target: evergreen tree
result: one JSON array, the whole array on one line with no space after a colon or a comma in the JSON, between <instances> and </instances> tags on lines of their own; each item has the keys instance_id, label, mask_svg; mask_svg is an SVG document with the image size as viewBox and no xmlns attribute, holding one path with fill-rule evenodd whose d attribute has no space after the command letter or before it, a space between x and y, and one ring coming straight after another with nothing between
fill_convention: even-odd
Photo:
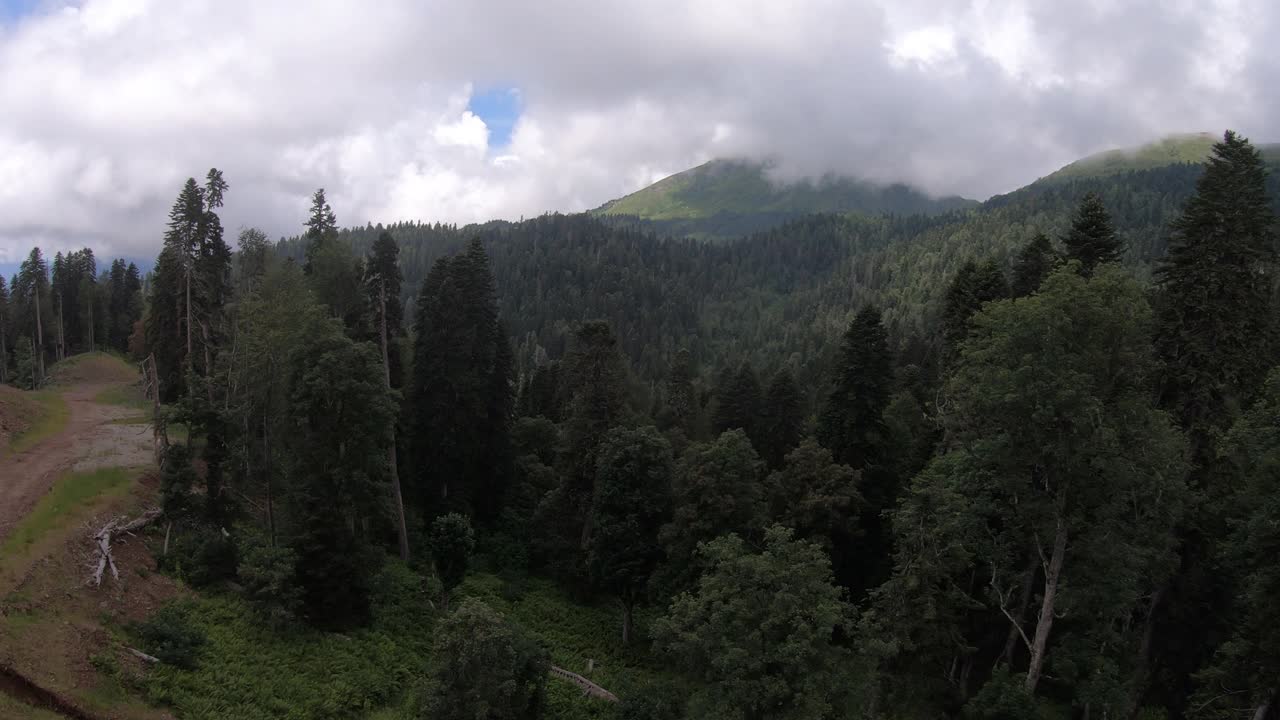
<instances>
[{"instance_id":1,"label":"evergreen tree","mask_svg":"<svg viewBox=\"0 0 1280 720\"><path fill-rule=\"evenodd\" d=\"M754 444L760 439L758 424L761 402L761 392L759 380L750 363L743 363L727 384L717 388L717 404L713 422L713 431L718 435L728 430L739 429L743 430Z\"/></svg>"},{"instance_id":2,"label":"evergreen tree","mask_svg":"<svg viewBox=\"0 0 1280 720\"><path fill-rule=\"evenodd\" d=\"M351 342L337 322L318 323L293 361L289 410L293 431L281 439L293 461L293 548L297 556L298 578L309 620L320 627L343 627L361 624L369 614L369 585L375 565L367 538L358 532L362 519L376 517L384 506L386 427L395 414L395 403L383 381L378 352L372 344Z\"/></svg>"},{"instance_id":3,"label":"evergreen tree","mask_svg":"<svg viewBox=\"0 0 1280 720\"><path fill-rule=\"evenodd\" d=\"M622 424L626 418L626 405L624 393L625 371L614 334L607 324L598 321L584 323L577 333L574 349L566 360L566 381L571 398L565 428L564 491L574 523L582 530L580 547L585 548L590 542L591 527L589 509L595 495L595 484L600 446L609 430Z\"/></svg>"},{"instance_id":4,"label":"evergreen tree","mask_svg":"<svg viewBox=\"0 0 1280 720\"><path fill-rule=\"evenodd\" d=\"M683 348L677 352L671 364L666 383L666 409L670 417L670 422L674 427L679 427L687 438L695 435L699 406L694 385L696 372L690 352Z\"/></svg>"},{"instance_id":5,"label":"evergreen tree","mask_svg":"<svg viewBox=\"0 0 1280 720\"><path fill-rule=\"evenodd\" d=\"M651 576L664 556L658 536L660 529L671 518L671 481L673 466L670 444L652 427L633 429L616 428L607 434L598 453L596 487L592 510L593 535L588 550L587 561L592 576L597 584L619 598L623 606L622 642L630 642L634 606L643 596Z\"/></svg>"},{"instance_id":6,"label":"evergreen tree","mask_svg":"<svg viewBox=\"0 0 1280 720\"><path fill-rule=\"evenodd\" d=\"M15 330L19 335L26 336L32 344L31 354L31 381L33 388L43 384L45 377L46 341L50 336L49 329L52 318L48 267L41 250L37 247L32 249L26 260L21 264L13 285L12 301L15 306L16 326Z\"/></svg>"},{"instance_id":7,"label":"evergreen tree","mask_svg":"<svg viewBox=\"0 0 1280 720\"><path fill-rule=\"evenodd\" d=\"M400 340L403 333L399 301L401 277L398 261L399 247L389 233L383 233L375 244L367 263L366 281L370 295L370 304L374 309L383 368L383 378L387 389L399 388L402 383L400 363ZM399 476L396 425L394 417L389 425L388 464L392 499L396 513L396 524L401 559L408 562L410 555L404 500Z\"/></svg>"},{"instance_id":8,"label":"evergreen tree","mask_svg":"<svg viewBox=\"0 0 1280 720\"><path fill-rule=\"evenodd\" d=\"M1246 407L1274 356L1272 286L1275 217L1266 193L1267 172L1257 150L1244 138L1230 131L1215 146L1193 195L1174 224L1168 254L1156 271L1158 321L1155 346L1164 365L1162 396L1164 406L1173 412L1189 435L1195 463L1208 463L1215 432L1225 429L1242 408Z\"/></svg>"},{"instance_id":9,"label":"evergreen tree","mask_svg":"<svg viewBox=\"0 0 1280 720\"><path fill-rule=\"evenodd\" d=\"M770 382L759 418L759 451L768 467L775 469L781 467L787 454L799 445L803 431L804 420L803 401L800 391L791 374L785 367L775 374Z\"/></svg>"},{"instance_id":10,"label":"evergreen tree","mask_svg":"<svg viewBox=\"0 0 1280 720\"><path fill-rule=\"evenodd\" d=\"M1010 293L1012 297L1023 297L1033 294L1052 271L1057 261L1056 255L1048 237L1042 233L1039 233L1018 252L1012 270L1012 279L1010 283Z\"/></svg>"},{"instance_id":11,"label":"evergreen tree","mask_svg":"<svg viewBox=\"0 0 1280 720\"><path fill-rule=\"evenodd\" d=\"M1088 192L1082 199L1069 231L1062 239L1067 261L1074 260L1080 262L1080 271L1089 277L1099 265L1119 261L1122 253L1121 242L1114 228L1109 214L1100 197L1095 192Z\"/></svg>"},{"instance_id":12,"label":"evergreen tree","mask_svg":"<svg viewBox=\"0 0 1280 720\"><path fill-rule=\"evenodd\" d=\"M944 344L944 361L949 364L953 362L960 344L968 333L970 319L985 303L1008 296L1008 289L1002 272L994 260L979 264L968 260L957 272L946 292L942 317L942 329Z\"/></svg>"},{"instance_id":13,"label":"evergreen tree","mask_svg":"<svg viewBox=\"0 0 1280 720\"><path fill-rule=\"evenodd\" d=\"M304 272L309 275L314 271L313 263L321 250L332 243L337 234L336 216L326 200L324 188L320 188L313 193L311 206L308 219L305 223L307 229L304 236L306 243L306 262L304 266Z\"/></svg>"},{"instance_id":14,"label":"evergreen tree","mask_svg":"<svg viewBox=\"0 0 1280 720\"><path fill-rule=\"evenodd\" d=\"M857 313L844 336L828 401L819 419L818 436L823 445L831 450L836 462L860 469L882 461L886 444L886 430L882 416L892 389L892 361L878 308L867 306Z\"/></svg>"},{"instance_id":15,"label":"evergreen tree","mask_svg":"<svg viewBox=\"0 0 1280 720\"><path fill-rule=\"evenodd\" d=\"M494 282L483 246L476 240L459 256L439 260L420 290L415 321L413 374L410 380L407 424L412 430L412 478L420 504L429 516L448 510L470 515L479 512L481 521L494 519L509 475L512 396L512 362L509 343L498 320Z\"/></svg>"}]
</instances>

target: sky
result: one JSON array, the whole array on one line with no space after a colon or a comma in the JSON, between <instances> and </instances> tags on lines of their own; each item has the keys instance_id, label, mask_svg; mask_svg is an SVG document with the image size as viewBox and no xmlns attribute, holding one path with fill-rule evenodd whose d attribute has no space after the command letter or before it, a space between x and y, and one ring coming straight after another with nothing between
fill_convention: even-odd
<instances>
[{"instance_id":1,"label":"sky","mask_svg":"<svg viewBox=\"0 0 1280 720\"><path fill-rule=\"evenodd\" d=\"M100 255L150 256L158 249L168 210L185 179L218 166L230 184L222 217L231 234L252 225L275 237L300 231L312 190L324 187L341 225L413 220L463 223L588 209L716 156L771 159L779 181L834 173L878 181L909 182L930 193L982 198L1019 187L1090 152L1139 144L1170 133L1236 129L1259 141L1280 140L1280 54L1269 48L1280 32L1280 4L1270 0L695 0L364 0L0 0L0 264L16 262L38 243L47 253L90 244Z\"/></svg>"}]
</instances>

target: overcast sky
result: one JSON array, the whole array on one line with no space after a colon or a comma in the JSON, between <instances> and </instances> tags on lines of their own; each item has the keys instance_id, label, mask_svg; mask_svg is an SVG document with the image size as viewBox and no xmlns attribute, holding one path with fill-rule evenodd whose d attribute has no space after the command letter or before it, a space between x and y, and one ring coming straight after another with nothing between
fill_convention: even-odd
<instances>
[{"instance_id":1,"label":"overcast sky","mask_svg":"<svg viewBox=\"0 0 1280 720\"><path fill-rule=\"evenodd\" d=\"M80 3L0 0L0 263L13 262L39 242L48 252L89 243L101 254L151 255L159 245L167 211L185 178L219 166L230 184L223 222L232 231L257 225L274 237L299 230L313 188L324 186L342 225L415 219L458 223L587 209L713 157L773 157L786 178L835 172L979 198L1016 188L1086 153L1179 132L1236 128L1258 141L1280 139L1280 50L1280 4L1270 0L1159 1L839 0L695 0L85 0Z\"/></svg>"}]
</instances>

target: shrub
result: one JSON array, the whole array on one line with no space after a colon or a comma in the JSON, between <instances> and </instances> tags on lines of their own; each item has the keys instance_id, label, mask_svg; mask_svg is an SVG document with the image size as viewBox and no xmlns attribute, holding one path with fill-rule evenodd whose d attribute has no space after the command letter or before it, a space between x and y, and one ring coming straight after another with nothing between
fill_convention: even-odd
<instances>
[{"instance_id":1,"label":"shrub","mask_svg":"<svg viewBox=\"0 0 1280 720\"><path fill-rule=\"evenodd\" d=\"M301 603L301 591L296 578L296 555L292 550L282 547L272 547L259 537L251 535L241 542L240 561L237 573L246 600L260 619L273 628L285 627L295 619Z\"/></svg>"},{"instance_id":2,"label":"shrub","mask_svg":"<svg viewBox=\"0 0 1280 720\"><path fill-rule=\"evenodd\" d=\"M185 582L196 588L204 588L235 578L237 573L238 555L235 543L219 529L202 526L197 526L179 534L171 546L169 555L163 559L163 566Z\"/></svg>"},{"instance_id":3,"label":"shrub","mask_svg":"<svg viewBox=\"0 0 1280 720\"><path fill-rule=\"evenodd\" d=\"M199 650L206 640L203 632L192 625L185 608L179 605L166 605L145 621L133 624L130 628L131 633L138 637L145 650L162 662L185 669L192 669L196 666Z\"/></svg>"}]
</instances>

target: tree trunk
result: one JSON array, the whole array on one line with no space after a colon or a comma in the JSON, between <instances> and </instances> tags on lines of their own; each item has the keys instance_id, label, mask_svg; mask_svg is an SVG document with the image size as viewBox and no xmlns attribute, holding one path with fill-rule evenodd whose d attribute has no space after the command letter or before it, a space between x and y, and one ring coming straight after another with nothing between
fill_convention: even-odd
<instances>
[{"instance_id":1,"label":"tree trunk","mask_svg":"<svg viewBox=\"0 0 1280 720\"><path fill-rule=\"evenodd\" d=\"M35 383L33 383L35 387L39 387L43 382L45 372L44 361L44 350L43 341L42 322L40 310L40 295L37 282L34 297L36 316L36 331L35 346L33 350L36 354L34 369L38 370L38 376Z\"/></svg>"},{"instance_id":2,"label":"tree trunk","mask_svg":"<svg viewBox=\"0 0 1280 720\"><path fill-rule=\"evenodd\" d=\"M60 361L65 359L64 311L64 302L61 294L58 294L58 301L57 324L57 336L55 357Z\"/></svg>"},{"instance_id":3,"label":"tree trunk","mask_svg":"<svg viewBox=\"0 0 1280 720\"><path fill-rule=\"evenodd\" d=\"M192 323L191 300L191 267L186 268L185 306L186 326L186 361L187 369L191 370L193 366L192 349Z\"/></svg>"},{"instance_id":4,"label":"tree trunk","mask_svg":"<svg viewBox=\"0 0 1280 720\"><path fill-rule=\"evenodd\" d=\"M1034 552L1031 557L1027 568L1024 574L1023 586L1016 616L1017 624L1011 626L1008 633L1004 649L997 663L1002 662L1012 665L1014 652L1020 635L1019 626L1025 618L1027 609L1031 600L1034 583L1039 562Z\"/></svg>"},{"instance_id":5,"label":"tree trunk","mask_svg":"<svg viewBox=\"0 0 1280 720\"><path fill-rule=\"evenodd\" d=\"M270 544L275 548L276 532L274 518L271 462L268 427L268 413L264 406L262 425L263 455L263 469L265 480L267 507L267 516Z\"/></svg>"},{"instance_id":6,"label":"tree trunk","mask_svg":"<svg viewBox=\"0 0 1280 720\"><path fill-rule=\"evenodd\" d=\"M395 420L393 416L389 424L390 443L387 451L392 492L398 519L397 529L401 560L408 563L410 556L404 505L398 472ZM380 277L379 286L381 349L384 368L384 384L387 390L391 390L389 358L389 345L387 325L385 279Z\"/></svg>"},{"instance_id":7,"label":"tree trunk","mask_svg":"<svg viewBox=\"0 0 1280 720\"><path fill-rule=\"evenodd\" d=\"M1280 691L1273 690L1269 692L1269 698L1256 708L1253 715L1252 720L1267 720L1270 711L1277 699L1277 695L1280 695Z\"/></svg>"},{"instance_id":8,"label":"tree trunk","mask_svg":"<svg viewBox=\"0 0 1280 720\"><path fill-rule=\"evenodd\" d=\"M622 641L624 645L629 644L633 623L633 602L624 600L623 608Z\"/></svg>"},{"instance_id":9,"label":"tree trunk","mask_svg":"<svg viewBox=\"0 0 1280 720\"><path fill-rule=\"evenodd\" d=\"M8 328L3 327L3 318L0 318L0 384L5 384L8 382L7 373L7 352L5 336Z\"/></svg>"},{"instance_id":10,"label":"tree trunk","mask_svg":"<svg viewBox=\"0 0 1280 720\"><path fill-rule=\"evenodd\" d=\"M1057 522L1052 555L1046 568L1043 598L1031 650L1031 657L1025 683L1025 687L1028 693L1034 693L1042 671L1048 641L1054 618L1054 609L1057 588L1064 561L1067 542L1067 532L1060 507Z\"/></svg>"},{"instance_id":11,"label":"tree trunk","mask_svg":"<svg viewBox=\"0 0 1280 720\"><path fill-rule=\"evenodd\" d=\"M1132 675L1132 685L1130 690L1129 705L1132 714L1137 714L1146 688L1147 679L1150 672L1150 655L1155 625L1155 616L1169 588L1170 584L1166 583L1153 593L1146 615L1141 643L1136 656L1135 669Z\"/></svg>"}]
</instances>

